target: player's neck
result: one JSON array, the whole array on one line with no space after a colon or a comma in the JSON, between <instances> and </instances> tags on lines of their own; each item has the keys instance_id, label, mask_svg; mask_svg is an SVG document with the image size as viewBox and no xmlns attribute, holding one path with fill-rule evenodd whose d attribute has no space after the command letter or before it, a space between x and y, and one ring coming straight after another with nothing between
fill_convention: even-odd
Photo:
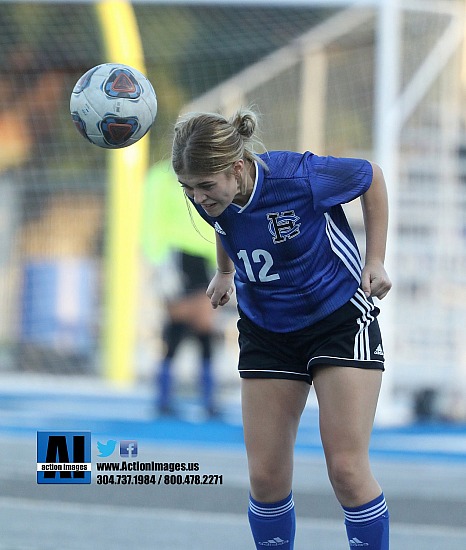
<instances>
[{"instance_id":1,"label":"player's neck","mask_svg":"<svg viewBox=\"0 0 466 550\"><path fill-rule=\"evenodd\" d=\"M246 182L245 193L240 192L236 195L234 199L234 203L240 206L245 206L249 201L255 184L256 176L256 170L255 163L245 162L245 164L242 177L245 178Z\"/></svg>"}]
</instances>

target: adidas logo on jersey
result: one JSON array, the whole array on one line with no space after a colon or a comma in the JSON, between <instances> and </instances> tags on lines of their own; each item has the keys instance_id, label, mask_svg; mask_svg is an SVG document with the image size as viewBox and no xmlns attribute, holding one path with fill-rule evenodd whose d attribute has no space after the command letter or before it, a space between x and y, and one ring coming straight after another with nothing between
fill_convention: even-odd
<instances>
[{"instance_id":1,"label":"adidas logo on jersey","mask_svg":"<svg viewBox=\"0 0 466 550\"><path fill-rule=\"evenodd\" d=\"M259 547L260 546L269 547L277 547L289 543L289 541L288 540L284 540L279 537L276 537L263 542L258 542Z\"/></svg>"},{"instance_id":2,"label":"adidas logo on jersey","mask_svg":"<svg viewBox=\"0 0 466 550\"><path fill-rule=\"evenodd\" d=\"M375 354L373 355L384 355L384 352L382 347L381 344L379 344L373 353Z\"/></svg>"},{"instance_id":3,"label":"adidas logo on jersey","mask_svg":"<svg viewBox=\"0 0 466 550\"><path fill-rule=\"evenodd\" d=\"M366 542L363 542L358 539L355 537L351 539L350 538L349 543L351 547L363 547L368 546L370 545Z\"/></svg>"},{"instance_id":4,"label":"adidas logo on jersey","mask_svg":"<svg viewBox=\"0 0 466 550\"><path fill-rule=\"evenodd\" d=\"M226 233L222 228L218 222L215 222L214 228L217 233L224 235L226 235Z\"/></svg>"}]
</instances>

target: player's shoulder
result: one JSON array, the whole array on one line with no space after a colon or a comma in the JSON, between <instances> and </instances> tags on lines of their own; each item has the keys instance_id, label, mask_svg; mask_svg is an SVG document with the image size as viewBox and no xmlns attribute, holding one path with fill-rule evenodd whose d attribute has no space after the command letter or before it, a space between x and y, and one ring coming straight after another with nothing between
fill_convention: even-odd
<instances>
[{"instance_id":1,"label":"player's shoulder","mask_svg":"<svg viewBox=\"0 0 466 550\"><path fill-rule=\"evenodd\" d=\"M369 179L372 177L372 166L370 162L364 159L358 158L323 156L318 155L309 151L302 153L290 151L283 150L267 152L261 156L269 168L264 177L270 180L288 180L292 179L297 182L301 181L316 182L322 180L327 181L343 178L343 182L349 175L356 174L361 175Z\"/></svg>"},{"instance_id":2,"label":"player's shoulder","mask_svg":"<svg viewBox=\"0 0 466 550\"><path fill-rule=\"evenodd\" d=\"M307 163L312 154L311 152L301 153L284 150L280 150L278 151L272 151L262 154L261 156L268 168L266 176L270 178L289 178L305 176L307 171Z\"/></svg>"},{"instance_id":3,"label":"player's shoulder","mask_svg":"<svg viewBox=\"0 0 466 550\"><path fill-rule=\"evenodd\" d=\"M339 175L342 173L349 173L366 172L372 174L372 165L368 160L360 158L346 157L324 156L312 155L309 159L309 168L311 172L316 174Z\"/></svg>"}]
</instances>

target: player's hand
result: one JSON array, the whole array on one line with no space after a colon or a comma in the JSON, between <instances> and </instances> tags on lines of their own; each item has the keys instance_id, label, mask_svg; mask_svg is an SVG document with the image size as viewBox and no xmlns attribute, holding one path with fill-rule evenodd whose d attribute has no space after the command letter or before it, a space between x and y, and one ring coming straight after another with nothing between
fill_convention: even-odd
<instances>
[{"instance_id":1,"label":"player's hand","mask_svg":"<svg viewBox=\"0 0 466 550\"><path fill-rule=\"evenodd\" d=\"M387 294L392 286L392 284L389 278L382 262L378 261L368 261L364 267L362 272L361 285L362 289L367 297L376 297L382 300Z\"/></svg>"},{"instance_id":2,"label":"player's hand","mask_svg":"<svg viewBox=\"0 0 466 550\"><path fill-rule=\"evenodd\" d=\"M215 309L219 306L223 306L228 303L234 290L233 281L234 273L228 274L221 273L217 271L217 272L209 285L206 292L211 301L212 308Z\"/></svg>"}]
</instances>

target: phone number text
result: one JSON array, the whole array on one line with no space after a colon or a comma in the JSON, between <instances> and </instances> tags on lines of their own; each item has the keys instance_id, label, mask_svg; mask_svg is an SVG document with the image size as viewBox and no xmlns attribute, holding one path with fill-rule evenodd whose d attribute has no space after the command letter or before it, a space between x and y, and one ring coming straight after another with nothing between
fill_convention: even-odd
<instances>
[{"instance_id":1,"label":"phone number text","mask_svg":"<svg viewBox=\"0 0 466 550\"><path fill-rule=\"evenodd\" d=\"M188 474L184 475L178 474L151 474L100 474L96 476L96 484L103 485L223 485L223 475L212 475Z\"/></svg>"}]
</instances>

